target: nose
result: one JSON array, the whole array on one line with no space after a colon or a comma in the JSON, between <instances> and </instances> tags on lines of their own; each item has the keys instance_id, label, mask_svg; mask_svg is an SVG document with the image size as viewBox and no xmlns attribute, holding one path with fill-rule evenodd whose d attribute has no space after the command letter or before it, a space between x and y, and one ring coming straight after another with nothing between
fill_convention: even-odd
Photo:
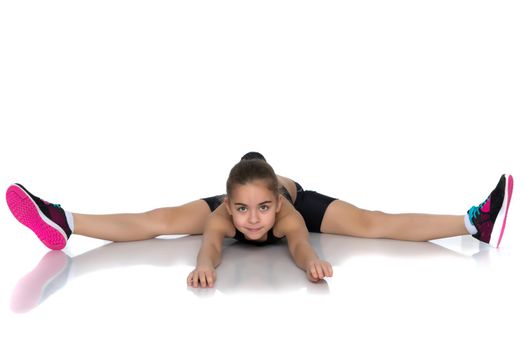
<instances>
[{"instance_id":1,"label":"nose","mask_svg":"<svg viewBox=\"0 0 525 350\"><path fill-rule=\"evenodd\" d=\"M248 220L250 224L257 223L259 221L257 211L251 211L249 216L249 220Z\"/></svg>"}]
</instances>

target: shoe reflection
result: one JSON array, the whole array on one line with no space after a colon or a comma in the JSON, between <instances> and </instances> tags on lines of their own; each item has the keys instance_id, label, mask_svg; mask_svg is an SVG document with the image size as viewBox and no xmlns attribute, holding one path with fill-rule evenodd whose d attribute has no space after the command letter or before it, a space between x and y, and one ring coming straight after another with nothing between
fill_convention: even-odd
<instances>
[{"instance_id":1,"label":"shoe reflection","mask_svg":"<svg viewBox=\"0 0 525 350\"><path fill-rule=\"evenodd\" d=\"M67 282L72 259L61 251L49 251L40 261L36 267L29 273L19 280L13 291L11 302L11 310L17 313L25 313L41 303L56 291L61 289Z\"/></svg>"},{"instance_id":2,"label":"shoe reflection","mask_svg":"<svg viewBox=\"0 0 525 350\"><path fill-rule=\"evenodd\" d=\"M166 236L145 241L110 243L71 258L62 251L50 251L44 255L36 267L19 281L14 289L11 301L11 310L17 313L26 312L36 307L57 291L65 286L70 279L107 269L141 265L165 266L188 265L188 273L193 270L201 241L201 235L188 235L180 237ZM310 294L329 294L329 285L326 279L316 283L308 282L304 271L297 267L290 256L285 239L272 245L258 247L228 239L224 241L221 264L217 267L217 280L213 288L195 288L187 286L196 296L208 297L219 291L227 294L242 293L258 293L293 292L303 288ZM334 266L342 265L354 258L365 255L386 255L391 257L418 258L437 256L462 259L470 258L471 254L463 254L432 242L411 242L381 239L369 239L327 234L310 233L310 242L321 259L329 261ZM470 253L472 246L479 242L471 237L462 236L453 238L465 246L464 251ZM488 254L474 254L475 261L482 262ZM334 276L342 278L334 270ZM186 279L180 282L186 285Z\"/></svg>"}]
</instances>

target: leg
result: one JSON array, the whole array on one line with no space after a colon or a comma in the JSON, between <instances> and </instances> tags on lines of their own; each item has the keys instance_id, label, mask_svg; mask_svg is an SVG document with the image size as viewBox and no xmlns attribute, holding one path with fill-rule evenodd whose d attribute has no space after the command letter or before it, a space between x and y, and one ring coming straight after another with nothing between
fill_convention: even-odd
<instances>
[{"instance_id":1,"label":"leg","mask_svg":"<svg viewBox=\"0 0 525 350\"><path fill-rule=\"evenodd\" d=\"M159 235L172 234L203 234L205 223L211 212L210 208L205 201L199 199L177 207L161 208L142 213L129 214L90 215L74 213L75 230L73 233L90 237L113 241L130 241L150 239Z\"/></svg>"},{"instance_id":2,"label":"leg","mask_svg":"<svg viewBox=\"0 0 525 350\"><path fill-rule=\"evenodd\" d=\"M413 241L422 241L468 234L465 227L463 215L442 215L420 214L388 214L383 212L364 210L342 200L334 200L328 207L324 215L321 227L321 232L370 238L386 238Z\"/></svg>"}]
</instances>

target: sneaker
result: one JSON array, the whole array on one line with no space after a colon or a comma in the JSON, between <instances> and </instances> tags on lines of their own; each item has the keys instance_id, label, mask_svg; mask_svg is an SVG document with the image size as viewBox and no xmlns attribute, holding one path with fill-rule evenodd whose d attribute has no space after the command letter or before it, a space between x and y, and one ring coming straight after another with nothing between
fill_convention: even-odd
<instances>
[{"instance_id":1,"label":"sneaker","mask_svg":"<svg viewBox=\"0 0 525 350\"><path fill-rule=\"evenodd\" d=\"M64 248L68 239L72 233L68 225L66 216L64 211L59 204L53 204L43 200L33 195L20 184L12 184L7 190L6 195L6 199L8 206L12 213L19 222L31 229L46 246L53 250L59 250Z\"/></svg>"},{"instance_id":2,"label":"sneaker","mask_svg":"<svg viewBox=\"0 0 525 350\"><path fill-rule=\"evenodd\" d=\"M512 196L513 186L513 179L512 175L508 175L508 179L505 175L502 175L496 187L491 193L485 201L478 206L474 206L469 209L467 213L471 223L474 225L478 232L473 235L474 238L498 248L504 232L508 210Z\"/></svg>"}]
</instances>

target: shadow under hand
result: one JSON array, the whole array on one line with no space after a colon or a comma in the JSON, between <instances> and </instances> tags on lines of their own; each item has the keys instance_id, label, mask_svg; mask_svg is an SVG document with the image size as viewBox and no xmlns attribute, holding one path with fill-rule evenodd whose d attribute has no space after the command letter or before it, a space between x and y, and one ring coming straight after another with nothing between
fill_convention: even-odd
<instances>
[{"instance_id":1,"label":"shadow under hand","mask_svg":"<svg viewBox=\"0 0 525 350\"><path fill-rule=\"evenodd\" d=\"M230 239L223 252L223 259L217 270L217 280L215 285L216 289L228 294L245 292L258 293L290 292L305 288L309 293L324 294L329 292L328 284L325 279L315 283L308 281L306 273L295 264L289 252L286 239L267 246L255 246Z\"/></svg>"}]
</instances>

